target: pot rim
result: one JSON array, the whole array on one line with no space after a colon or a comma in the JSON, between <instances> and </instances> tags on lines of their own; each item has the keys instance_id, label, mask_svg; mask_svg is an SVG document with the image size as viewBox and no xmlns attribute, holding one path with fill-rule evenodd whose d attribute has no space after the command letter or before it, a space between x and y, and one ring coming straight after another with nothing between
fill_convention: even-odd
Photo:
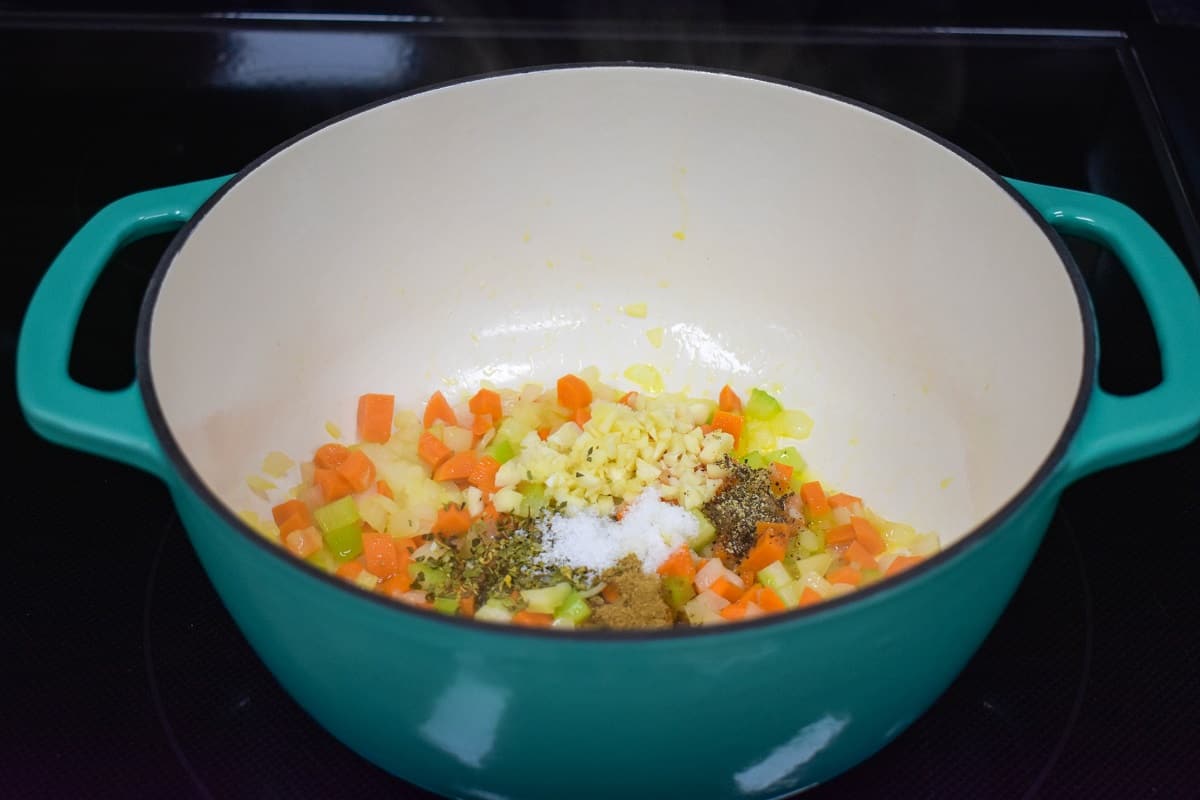
<instances>
[{"instance_id":1,"label":"pot rim","mask_svg":"<svg viewBox=\"0 0 1200 800\"><path fill-rule=\"evenodd\" d=\"M684 638L754 632L762 628L805 623L816 617L838 613L851 604L860 604L912 584L982 544L1015 517L1030 498L1045 485L1063 459L1079 427L1091 395L1097 357L1094 313L1081 271L1058 233L1004 177L958 145L904 118L861 101L791 81L743 71L663 62L637 61L599 62L549 64L481 73L422 86L382 98L331 117L274 146L241 169L204 202L172 240L154 270L140 308L135 353L137 381L152 429L169 461L184 484L227 524L249 541L303 573L361 601L375 603L389 611L471 632L553 639L564 642L631 641L668 641ZM202 481L169 428L155 389L149 354L149 338L155 305L167 271L195 228L228 191L276 155L312 135L342 121L405 98L458 85L533 73L623 67L633 70L664 70L732 77L776 85L850 105L904 127L953 153L987 176L1022 209L1053 245L1074 289L1083 326L1084 344L1079 383L1070 413L1052 449L1027 482L1006 503L953 544L898 575L821 603L726 626L692 626L642 630L552 630L488 623L420 609L365 591L292 555L253 530Z\"/></svg>"}]
</instances>

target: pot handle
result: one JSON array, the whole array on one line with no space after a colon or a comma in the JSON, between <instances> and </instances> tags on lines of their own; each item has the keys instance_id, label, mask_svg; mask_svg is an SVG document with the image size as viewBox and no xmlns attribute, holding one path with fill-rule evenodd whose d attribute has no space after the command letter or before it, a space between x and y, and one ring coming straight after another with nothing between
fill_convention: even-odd
<instances>
[{"instance_id":1,"label":"pot handle","mask_svg":"<svg viewBox=\"0 0 1200 800\"><path fill-rule=\"evenodd\" d=\"M141 192L116 200L99 211L71 238L46 272L33 295L19 334L17 350L17 391L20 405L32 429L50 441L127 463L164 478L169 467L152 429L136 382L118 391L100 391L77 383L68 374L68 364L79 316L96 280L118 248L138 239L178 228L228 179L224 177Z\"/></svg>"},{"instance_id":2,"label":"pot handle","mask_svg":"<svg viewBox=\"0 0 1200 800\"><path fill-rule=\"evenodd\" d=\"M1172 250L1144 219L1124 204L1100 195L1009 179L1011 184L1059 231L1103 244L1115 253L1139 290L1151 319L1161 354L1162 380L1157 386L1134 396L1117 396L1103 391L1096 382L1082 422L1059 470L1064 485L1099 470L1187 445L1200 431L1200 296L1188 272Z\"/></svg>"}]
</instances>

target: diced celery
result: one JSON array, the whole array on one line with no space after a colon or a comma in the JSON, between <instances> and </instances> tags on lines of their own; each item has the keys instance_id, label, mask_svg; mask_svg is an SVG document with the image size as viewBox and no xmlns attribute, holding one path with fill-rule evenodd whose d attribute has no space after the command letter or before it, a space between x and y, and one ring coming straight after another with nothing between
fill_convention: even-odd
<instances>
[{"instance_id":1,"label":"diced celery","mask_svg":"<svg viewBox=\"0 0 1200 800\"><path fill-rule=\"evenodd\" d=\"M743 428L743 434L739 442L740 452L749 452L753 451L766 452L774 450L779 442L776 435L772 433L767 423L752 419L747 419Z\"/></svg>"},{"instance_id":2,"label":"diced celery","mask_svg":"<svg viewBox=\"0 0 1200 800\"><path fill-rule=\"evenodd\" d=\"M780 413L783 409L780 403L773 396L762 390L756 388L751 390L750 398L745 406L746 416L754 419L767 420L771 419Z\"/></svg>"},{"instance_id":3,"label":"diced celery","mask_svg":"<svg viewBox=\"0 0 1200 800\"><path fill-rule=\"evenodd\" d=\"M758 469L763 469L767 467L770 462L764 454L756 450L747 453L742 459L744 463L753 468Z\"/></svg>"},{"instance_id":4,"label":"diced celery","mask_svg":"<svg viewBox=\"0 0 1200 800\"><path fill-rule=\"evenodd\" d=\"M357 521L342 527L324 532L323 537L324 543L335 557L343 561L353 559L362 553L362 532L361 527Z\"/></svg>"},{"instance_id":5,"label":"diced celery","mask_svg":"<svg viewBox=\"0 0 1200 800\"><path fill-rule=\"evenodd\" d=\"M715 527L699 509L694 509L690 512L695 516L699 523L699 533L689 543L691 547L694 551L699 551L710 543L715 539L716 531Z\"/></svg>"},{"instance_id":6,"label":"diced celery","mask_svg":"<svg viewBox=\"0 0 1200 800\"><path fill-rule=\"evenodd\" d=\"M765 586L772 589L776 589L792 580L792 576L781 561L775 561L764 568L757 573L758 580Z\"/></svg>"},{"instance_id":7,"label":"diced celery","mask_svg":"<svg viewBox=\"0 0 1200 800\"><path fill-rule=\"evenodd\" d=\"M313 518L322 533L327 533L338 529L342 529L359 522L361 518L353 496L347 496L313 510Z\"/></svg>"},{"instance_id":8,"label":"diced celery","mask_svg":"<svg viewBox=\"0 0 1200 800\"><path fill-rule=\"evenodd\" d=\"M825 545L824 536L808 528L801 530L798 539L801 546L807 551L815 553L823 550Z\"/></svg>"},{"instance_id":9,"label":"diced celery","mask_svg":"<svg viewBox=\"0 0 1200 800\"><path fill-rule=\"evenodd\" d=\"M427 591L436 591L444 585L448 578L446 571L425 562L416 561L409 564L408 568L409 574L415 583L419 579L421 585L413 587Z\"/></svg>"},{"instance_id":10,"label":"diced celery","mask_svg":"<svg viewBox=\"0 0 1200 800\"><path fill-rule=\"evenodd\" d=\"M772 452L767 456L770 461L784 464L793 468L794 472L793 474L801 472L805 469L806 464L803 458L797 449L793 446L789 446Z\"/></svg>"},{"instance_id":11,"label":"diced celery","mask_svg":"<svg viewBox=\"0 0 1200 800\"><path fill-rule=\"evenodd\" d=\"M577 591L572 591L564 602L560 605L555 613L556 619L568 620L577 625L587 620L591 614L591 608L586 599Z\"/></svg>"},{"instance_id":12,"label":"diced celery","mask_svg":"<svg viewBox=\"0 0 1200 800\"><path fill-rule=\"evenodd\" d=\"M860 573L863 585L877 581L882 577L882 573L880 570L871 568L864 568Z\"/></svg>"},{"instance_id":13,"label":"diced celery","mask_svg":"<svg viewBox=\"0 0 1200 800\"><path fill-rule=\"evenodd\" d=\"M501 600L489 599L486 603L477 610L474 619L487 622L492 622L507 623L511 621L513 614Z\"/></svg>"},{"instance_id":14,"label":"diced celery","mask_svg":"<svg viewBox=\"0 0 1200 800\"><path fill-rule=\"evenodd\" d=\"M663 578L662 586L666 601L673 610L680 611L696 594L692 582L683 576L674 575Z\"/></svg>"},{"instance_id":15,"label":"diced celery","mask_svg":"<svg viewBox=\"0 0 1200 800\"><path fill-rule=\"evenodd\" d=\"M517 489L522 495L522 501L518 511L521 516L532 517L546 507L547 503L545 495L545 485L541 483L533 483L523 482Z\"/></svg>"},{"instance_id":16,"label":"diced celery","mask_svg":"<svg viewBox=\"0 0 1200 800\"><path fill-rule=\"evenodd\" d=\"M323 546L309 555L306 559L309 563L326 572L334 572L338 565L331 552Z\"/></svg>"},{"instance_id":17,"label":"diced celery","mask_svg":"<svg viewBox=\"0 0 1200 800\"><path fill-rule=\"evenodd\" d=\"M797 578L811 572L821 576L828 570L834 559L834 553L819 553L810 557L794 561L789 565L791 573Z\"/></svg>"},{"instance_id":18,"label":"diced celery","mask_svg":"<svg viewBox=\"0 0 1200 800\"><path fill-rule=\"evenodd\" d=\"M436 597L433 602L433 609L444 614L452 616L456 615L459 605L459 599L456 597Z\"/></svg>"},{"instance_id":19,"label":"diced celery","mask_svg":"<svg viewBox=\"0 0 1200 800\"><path fill-rule=\"evenodd\" d=\"M770 427L773 433L782 437L794 439L805 439L810 435L813 425L811 417L803 411L795 410L785 410L770 420Z\"/></svg>"},{"instance_id":20,"label":"diced celery","mask_svg":"<svg viewBox=\"0 0 1200 800\"><path fill-rule=\"evenodd\" d=\"M509 439L497 437L486 450L487 455L495 459L498 463L503 464L512 459L517 453L517 449Z\"/></svg>"},{"instance_id":21,"label":"diced celery","mask_svg":"<svg viewBox=\"0 0 1200 800\"><path fill-rule=\"evenodd\" d=\"M800 597L805 587L804 583L797 581L792 581L779 587L775 587L774 590L788 608L796 608L799 604Z\"/></svg>"},{"instance_id":22,"label":"diced celery","mask_svg":"<svg viewBox=\"0 0 1200 800\"><path fill-rule=\"evenodd\" d=\"M526 602L528 610L534 612L552 614L567 600L572 591L571 584L562 582L550 587L523 590L520 592L522 599Z\"/></svg>"}]
</instances>

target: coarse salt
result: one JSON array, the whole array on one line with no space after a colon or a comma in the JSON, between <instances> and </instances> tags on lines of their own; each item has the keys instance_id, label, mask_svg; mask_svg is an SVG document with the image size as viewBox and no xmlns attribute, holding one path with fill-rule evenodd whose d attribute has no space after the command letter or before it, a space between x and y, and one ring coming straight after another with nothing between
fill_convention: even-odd
<instances>
[{"instance_id":1,"label":"coarse salt","mask_svg":"<svg viewBox=\"0 0 1200 800\"><path fill-rule=\"evenodd\" d=\"M646 488L628 507L620 521L585 510L569 515L556 514L539 523L543 538L542 558L548 563L601 571L614 566L627 555L635 555L646 573L653 573L673 551L699 534L699 521L694 515L679 506L664 502L654 488Z\"/></svg>"}]
</instances>

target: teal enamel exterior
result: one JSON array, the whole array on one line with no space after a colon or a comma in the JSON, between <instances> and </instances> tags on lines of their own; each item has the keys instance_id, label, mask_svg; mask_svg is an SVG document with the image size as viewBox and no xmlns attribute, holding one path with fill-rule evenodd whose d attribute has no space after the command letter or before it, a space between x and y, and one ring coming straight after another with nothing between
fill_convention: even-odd
<instances>
[{"instance_id":1,"label":"teal enamel exterior","mask_svg":"<svg viewBox=\"0 0 1200 800\"><path fill-rule=\"evenodd\" d=\"M163 477L208 576L249 642L288 692L329 731L368 759L441 795L468 798L608 798L635 785L648 796L776 798L830 778L877 752L923 712L954 679L1001 614L1039 544L1062 488L1091 471L1179 446L1196 437L1200 419L1200 298L1178 259L1137 214L1107 198L1016 181L1012 184L1056 227L1101 241L1123 258L1146 302L1161 344L1165 381L1145 394L1118 399L1093 388L1083 422L1055 469L1026 493L1019 507L929 562L869 593L759 623L662 636L604 637L552 634L483 626L391 606L297 565L284 553L259 541L188 481L156 437L137 385L113 394L78 387L67 376L67 361L76 321L90 287L115 249L130 240L179 225L223 184L223 178L132 195L105 208L75 236L52 265L31 302L18 345L18 397L31 426L49 440L138 466Z\"/></svg>"}]
</instances>

